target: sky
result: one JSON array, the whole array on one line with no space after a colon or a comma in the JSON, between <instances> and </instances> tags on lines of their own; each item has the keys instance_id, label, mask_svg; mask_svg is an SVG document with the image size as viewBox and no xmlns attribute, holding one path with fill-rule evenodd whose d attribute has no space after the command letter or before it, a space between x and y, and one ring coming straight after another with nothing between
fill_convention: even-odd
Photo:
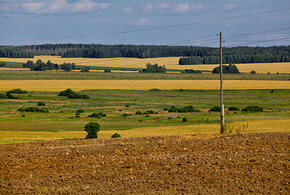
<instances>
[{"instance_id":1,"label":"sky","mask_svg":"<svg viewBox=\"0 0 290 195\"><path fill-rule=\"evenodd\" d=\"M245 45L256 46L289 45L290 41L290 0L102 0L0 0L0 45L29 45L53 43L78 43L101 44L126 44L149 45L187 45L216 47L218 43L218 33L223 32L223 45L228 47Z\"/></svg>"}]
</instances>

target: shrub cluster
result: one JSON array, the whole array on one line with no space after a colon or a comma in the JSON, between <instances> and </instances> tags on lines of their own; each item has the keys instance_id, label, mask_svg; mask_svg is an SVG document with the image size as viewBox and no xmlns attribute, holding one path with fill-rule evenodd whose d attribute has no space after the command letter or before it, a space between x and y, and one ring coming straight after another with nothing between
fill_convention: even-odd
<instances>
[{"instance_id":1,"label":"shrub cluster","mask_svg":"<svg viewBox=\"0 0 290 195\"><path fill-rule=\"evenodd\" d=\"M63 91L62 91L57 95L60 96L65 96L72 99L89 99L89 96L74 92L74 91L69 88L70 89L67 89Z\"/></svg>"},{"instance_id":2,"label":"shrub cluster","mask_svg":"<svg viewBox=\"0 0 290 195\"><path fill-rule=\"evenodd\" d=\"M111 69L105 69L104 72L106 73L110 73L111 71Z\"/></svg>"},{"instance_id":3,"label":"shrub cluster","mask_svg":"<svg viewBox=\"0 0 290 195\"><path fill-rule=\"evenodd\" d=\"M131 116L132 116L132 114L124 113L122 116L124 117Z\"/></svg>"},{"instance_id":4,"label":"shrub cluster","mask_svg":"<svg viewBox=\"0 0 290 195\"><path fill-rule=\"evenodd\" d=\"M38 59L35 64L33 61L29 60L28 59L27 63L23 64L23 68L24 67L30 68L31 71L39 71L54 70L58 70L60 69L66 71L70 71L74 69L75 69L75 65L73 62L72 64L68 63L64 63L61 65L56 64L52 63L49 59L45 64L41 59Z\"/></svg>"},{"instance_id":5,"label":"shrub cluster","mask_svg":"<svg viewBox=\"0 0 290 195\"><path fill-rule=\"evenodd\" d=\"M198 112L201 110L196 109L192 106L187 106L182 108L178 108L174 106L173 106L169 108L165 108L162 110L166 110L169 112L186 113L193 112Z\"/></svg>"},{"instance_id":6,"label":"shrub cluster","mask_svg":"<svg viewBox=\"0 0 290 195\"><path fill-rule=\"evenodd\" d=\"M239 108L232 106L227 109L230 111L239 111Z\"/></svg>"},{"instance_id":7,"label":"shrub cluster","mask_svg":"<svg viewBox=\"0 0 290 195\"><path fill-rule=\"evenodd\" d=\"M263 110L264 109L258 106L254 105L255 106L248 106L242 109L243 112L262 112Z\"/></svg>"},{"instance_id":8,"label":"shrub cluster","mask_svg":"<svg viewBox=\"0 0 290 195\"><path fill-rule=\"evenodd\" d=\"M80 118L80 114L85 112L83 111L85 110L79 109L78 109L75 114L76 119L77 118Z\"/></svg>"},{"instance_id":9,"label":"shrub cluster","mask_svg":"<svg viewBox=\"0 0 290 195\"><path fill-rule=\"evenodd\" d=\"M47 105L43 102L38 102L37 105L40 106L44 106Z\"/></svg>"},{"instance_id":10,"label":"shrub cluster","mask_svg":"<svg viewBox=\"0 0 290 195\"><path fill-rule=\"evenodd\" d=\"M16 111L25 112L40 112L45 113L49 112L47 109L43 109L35 107L29 107L25 108L20 108Z\"/></svg>"},{"instance_id":11,"label":"shrub cluster","mask_svg":"<svg viewBox=\"0 0 290 195\"><path fill-rule=\"evenodd\" d=\"M223 73L230 74L238 74L240 73L236 65L229 64L228 66L223 65L222 68L223 66ZM215 67L212 72L213 73L220 73L220 67L218 66L219 67Z\"/></svg>"},{"instance_id":12,"label":"shrub cluster","mask_svg":"<svg viewBox=\"0 0 290 195\"><path fill-rule=\"evenodd\" d=\"M14 94L27 94L27 91L17 88L18 89L13 89L9 91L7 91L7 93Z\"/></svg>"},{"instance_id":13,"label":"shrub cluster","mask_svg":"<svg viewBox=\"0 0 290 195\"><path fill-rule=\"evenodd\" d=\"M152 110L148 110L144 112L138 111L134 114L138 115L142 115L153 114L157 114L159 113Z\"/></svg>"},{"instance_id":14,"label":"shrub cluster","mask_svg":"<svg viewBox=\"0 0 290 195\"><path fill-rule=\"evenodd\" d=\"M202 72L198 70L188 69L186 69L181 72L182 73L195 74L199 74Z\"/></svg>"},{"instance_id":15,"label":"shrub cluster","mask_svg":"<svg viewBox=\"0 0 290 195\"><path fill-rule=\"evenodd\" d=\"M220 112L221 110L220 106L214 106L208 110L211 112Z\"/></svg>"},{"instance_id":16,"label":"shrub cluster","mask_svg":"<svg viewBox=\"0 0 290 195\"><path fill-rule=\"evenodd\" d=\"M94 113L96 112L93 113L87 117L93 117L98 118L107 117L105 116L107 115L102 112Z\"/></svg>"},{"instance_id":17,"label":"shrub cluster","mask_svg":"<svg viewBox=\"0 0 290 195\"><path fill-rule=\"evenodd\" d=\"M163 64L163 66L159 66L158 64L153 65L149 63L146 65L146 69L143 69L138 72L145 73L166 73L166 68Z\"/></svg>"}]
</instances>

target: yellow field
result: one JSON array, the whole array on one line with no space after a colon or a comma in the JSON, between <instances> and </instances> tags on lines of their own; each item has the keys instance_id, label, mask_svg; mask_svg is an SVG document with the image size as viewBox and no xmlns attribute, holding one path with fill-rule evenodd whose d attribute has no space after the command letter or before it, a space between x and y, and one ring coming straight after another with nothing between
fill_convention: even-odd
<instances>
[{"instance_id":1,"label":"yellow field","mask_svg":"<svg viewBox=\"0 0 290 195\"><path fill-rule=\"evenodd\" d=\"M130 130L117 130L99 131L99 138L110 138L111 134L118 133L123 137L139 137L150 136L173 135L177 135L196 134L210 136L219 134L219 124L204 124L200 125L179 126L161 127L150 127L138 128ZM87 135L85 131L76 131L54 132L43 132L21 131L0 131L0 143L22 142L25 141L49 140L64 139L68 139L83 138ZM290 123L290 119L275 119L271 120L257 120L238 122L236 123L247 124L249 128L240 133L254 133L277 132L290 132L289 123Z\"/></svg>"},{"instance_id":2,"label":"yellow field","mask_svg":"<svg viewBox=\"0 0 290 195\"><path fill-rule=\"evenodd\" d=\"M1 71L14 70L21 70L26 71L31 69L28 68L7 68L3 67L5 68L1 67L0 70Z\"/></svg>"},{"instance_id":3,"label":"yellow field","mask_svg":"<svg viewBox=\"0 0 290 195\"><path fill-rule=\"evenodd\" d=\"M186 69L207 70L211 70L218 65L188 65L184 66L178 65L179 57L174 57L152 58L143 59L135 58L63 58L60 56L36 56L33 58L0 58L0 61L15 62L19 62L24 63L28 60L33 60L34 62L38 59L45 61L50 60L54 63L61 64L64 62L71 63L75 63L78 65L94 66L111 67L136 68L144 68L148 62L153 64L157 63L160 65L165 65L169 69L177 69L182 70ZM290 73L290 62L283 63L266 63L244 64L236 64L241 72L249 72L254 70L258 73L278 73L276 72L283 73Z\"/></svg>"},{"instance_id":4,"label":"yellow field","mask_svg":"<svg viewBox=\"0 0 290 195\"><path fill-rule=\"evenodd\" d=\"M112 89L135 90L147 90L155 88L166 90L181 89L209 90L214 90L219 89L219 80L1 80L0 85L0 91L5 91L10 90L16 88L20 88L24 90L33 91L58 91L70 88L77 91L81 90L98 89ZM290 81L271 81L249 80L224 80L224 89L290 89Z\"/></svg>"}]
</instances>

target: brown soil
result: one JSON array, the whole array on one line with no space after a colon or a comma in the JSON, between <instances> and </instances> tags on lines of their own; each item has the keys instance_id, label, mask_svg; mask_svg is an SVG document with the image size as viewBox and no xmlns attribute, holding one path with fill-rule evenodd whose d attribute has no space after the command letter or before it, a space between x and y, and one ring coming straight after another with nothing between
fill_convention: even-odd
<instances>
[{"instance_id":1,"label":"brown soil","mask_svg":"<svg viewBox=\"0 0 290 195\"><path fill-rule=\"evenodd\" d=\"M272 194L289 194L289 184L290 178L289 165L289 143L290 133L277 133L274 134L236 135L206 139L198 139L194 136L177 136L119 139L89 140L71 140L44 142L0 145L0 194L34 194L45 193L102 194L189 194L195 193L208 194L233 194L237 193Z\"/></svg>"}]
</instances>

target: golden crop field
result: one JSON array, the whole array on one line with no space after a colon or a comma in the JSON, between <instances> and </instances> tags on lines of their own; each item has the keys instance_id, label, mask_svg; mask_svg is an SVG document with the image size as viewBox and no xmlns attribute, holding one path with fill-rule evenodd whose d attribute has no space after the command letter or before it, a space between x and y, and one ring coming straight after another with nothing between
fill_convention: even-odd
<instances>
[{"instance_id":1,"label":"golden crop field","mask_svg":"<svg viewBox=\"0 0 290 195\"><path fill-rule=\"evenodd\" d=\"M74 90L105 89L110 89L133 90L147 90L155 88L166 90L181 89L209 90L215 90L219 89L219 80L2 80L0 83L0 91L5 91L10 90L16 88L20 88L24 90L33 91L58 91L70 88ZM290 89L289 81L272 81L250 80L224 80L224 89L230 89L234 90L241 89Z\"/></svg>"},{"instance_id":2,"label":"golden crop field","mask_svg":"<svg viewBox=\"0 0 290 195\"><path fill-rule=\"evenodd\" d=\"M63 58L60 56L36 56L33 58L0 58L0 61L9 62L19 62L24 63L28 61L26 60L31 60L35 62L39 59L45 61L50 60L54 63L61 64L65 62L70 63L75 63L78 65L92 66L111 67L134 68L145 68L146 64L149 63L153 64L157 63L160 65L165 65L169 69L177 69L181 70L188 69L203 70L207 70L211 71L211 70L218 65L186 65L180 66L178 63L180 57L172 57L150 58L143 59L137 58ZM240 72L249 72L254 70L258 73L267 73L269 72L273 74L278 72L281 73L290 73L290 62L286 62L284 63L263 63L241 64L237 64L238 68L239 68Z\"/></svg>"},{"instance_id":3,"label":"golden crop field","mask_svg":"<svg viewBox=\"0 0 290 195\"><path fill-rule=\"evenodd\" d=\"M119 133L123 137L142 137L151 136L174 135L179 135L194 134L205 135L208 137L218 135L219 131L219 124L202 124L198 125L179 126L159 127L146 127L138 128L130 130L114 130L100 131L98 134L100 138L109 138L115 133ZM87 132L83 131L73 131L51 132L41 131L43 132L29 131L0 131L0 144L3 143L21 142L28 141L49 140L66 139L74 139L85 138ZM256 120L236 122L232 124L245 124L249 127L240 133L254 133L277 132L288 132L290 131L289 127L290 119L273 119L271 120Z\"/></svg>"}]
</instances>

